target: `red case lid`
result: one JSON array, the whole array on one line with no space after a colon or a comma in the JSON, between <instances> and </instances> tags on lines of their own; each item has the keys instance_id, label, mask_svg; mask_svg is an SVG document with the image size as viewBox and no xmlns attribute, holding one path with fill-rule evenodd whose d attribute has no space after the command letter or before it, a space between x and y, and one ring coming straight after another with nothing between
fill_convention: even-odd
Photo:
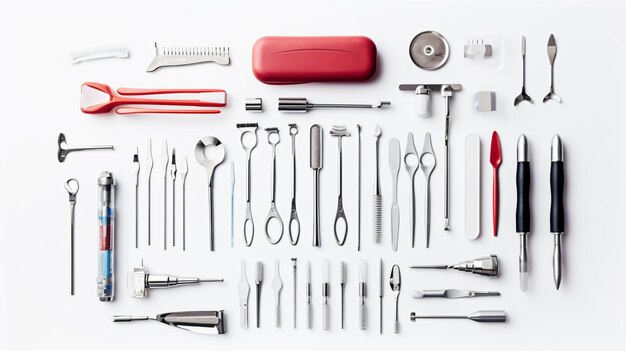
<instances>
[{"instance_id":1,"label":"red case lid","mask_svg":"<svg viewBox=\"0 0 626 351\"><path fill-rule=\"evenodd\" d=\"M377 53L376 46L372 40L363 36L333 36L329 37L263 37L257 40L253 47L252 58L252 67L255 77L260 81L267 84L292 84L316 82L337 82L360 81L368 80L375 74L377 65Z\"/></svg>"}]
</instances>

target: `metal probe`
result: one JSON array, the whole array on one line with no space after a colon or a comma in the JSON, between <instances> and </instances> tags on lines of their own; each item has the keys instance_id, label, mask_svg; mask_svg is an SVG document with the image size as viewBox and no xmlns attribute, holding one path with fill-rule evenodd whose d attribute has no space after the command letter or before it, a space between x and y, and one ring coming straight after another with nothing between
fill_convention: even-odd
<instances>
[{"instance_id":1,"label":"metal probe","mask_svg":"<svg viewBox=\"0 0 626 351\"><path fill-rule=\"evenodd\" d=\"M384 281L383 274L383 261L381 257L380 261L379 280L379 312L380 332L381 336L383 332L383 300L384 290L383 285Z\"/></svg>"},{"instance_id":2,"label":"metal probe","mask_svg":"<svg viewBox=\"0 0 626 351\"><path fill-rule=\"evenodd\" d=\"M138 202L139 179L140 166L138 152L138 146L133 156L133 171L135 175L135 247L138 248L139 235L138 224L139 223L138 212L139 200Z\"/></svg>"},{"instance_id":3,"label":"metal probe","mask_svg":"<svg viewBox=\"0 0 626 351\"><path fill-rule=\"evenodd\" d=\"M164 274L149 274L144 266L142 261L142 265L133 269L133 271L128 273L128 289L130 297L135 298L146 298L148 294L148 289L153 289L168 288L186 285L193 285L201 283L216 282L223 282L223 279L204 279L193 277L180 277Z\"/></svg>"},{"instance_id":4,"label":"metal probe","mask_svg":"<svg viewBox=\"0 0 626 351\"><path fill-rule=\"evenodd\" d=\"M411 321L415 321L417 319L467 319L478 322L506 322L506 315L505 311L499 310L481 310L483 311L478 311L466 316L462 315L432 315L418 316L415 312L411 312L410 317Z\"/></svg>"}]
</instances>

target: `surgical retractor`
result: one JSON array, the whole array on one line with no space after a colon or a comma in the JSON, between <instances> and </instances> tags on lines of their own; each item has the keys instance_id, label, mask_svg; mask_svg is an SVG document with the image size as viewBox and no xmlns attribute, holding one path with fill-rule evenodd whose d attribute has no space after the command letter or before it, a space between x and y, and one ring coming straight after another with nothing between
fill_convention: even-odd
<instances>
[{"instance_id":1,"label":"surgical retractor","mask_svg":"<svg viewBox=\"0 0 626 351\"><path fill-rule=\"evenodd\" d=\"M238 291L240 310L240 326L243 328L248 328L248 311L249 293L250 289L247 277L246 270L246 264L245 260L241 260L241 268L240 279L238 285Z\"/></svg>"},{"instance_id":2,"label":"surgical retractor","mask_svg":"<svg viewBox=\"0 0 626 351\"><path fill-rule=\"evenodd\" d=\"M254 238L254 224L251 207L251 154L257 144L257 136L256 132L258 127L258 123L243 123L241 124L236 124L237 128L241 130L240 140L243 148L246 153L246 214L243 226L244 239L246 246L251 246Z\"/></svg>"},{"instance_id":3,"label":"surgical retractor","mask_svg":"<svg viewBox=\"0 0 626 351\"><path fill-rule=\"evenodd\" d=\"M69 195L70 213L70 292L72 296L74 295L75 279L75 252L74 248L75 236L75 214L76 196L79 190L79 184L78 180L72 178L67 180L64 186Z\"/></svg>"},{"instance_id":4,"label":"surgical retractor","mask_svg":"<svg viewBox=\"0 0 626 351\"><path fill-rule=\"evenodd\" d=\"M403 160L411 183L411 200L410 204L411 222L410 232L411 246L413 249L415 246L416 218L415 212L416 206L415 181L415 175L419 167L419 156L415 147L414 138L413 133L409 133L407 137L407 141Z\"/></svg>"},{"instance_id":5,"label":"surgical retractor","mask_svg":"<svg viewBox=\"0 0 626 351\"><path fill-rule=\"evenodd\" d=\"M268 142L272 148L271 186L271 200L270 207L265 224L265 234L270 244L277 244L282 238L284 230L284 225L282 219L277 210L275 202L276 200L276 146L280 141L280 136L278 128L266 128ZM270 224L273 222L277 222L279 226L279 234L270 234Z\"/></svg>"},{"instance_id":6,"label":"surgical retractor","mask_svg":"<svg viewBox=\"0 0 626 351\"><path fill-rule=\"evenodd\" d=\"M139 198L139 179L140 167L138 151L138 146L133 155L133 164L132 168L135 175L135 197L134 201L135 213L135 247L138 248L139 234L139 215L138 211L139 201L138 196Z\"/></svg>"},{"instance_id":7,"label":"surgical retractor","mask_svg":"<svg viewBox=\"0 0 626 351\"><path fill-rule=\"evenodd\" d=\"M176 184L177 169L176 162L176 155L175 148L172 148L171 161L169 170L170 174L172 189L172 246L174 247L176 242L175 237L176 239L175 231L176 233L176 214L175 210L176 206L176 190L175 192Z\"/></svg>"},{"instance_id":8,"label":"surgical retractor","mask_svg":"<svg viewBox=\"0 0 626 351\"><path fill-rule=\"evenodd\" d=\"M282 290L282 281L280 276L279 265L279 261L275 259L275 268L274 277L272 282L272 286L274 294L275 308L276 317L275 321L276 323L276 327L281 327L280 295Z\"/></svg>"},{"instance_id":9,"label":"surgical retractor","mask_svg":"<svg viewBox=\"0 0 626 351\"><path fill-rule=\"evenodd\" d=\"M489 256L483 257L450 265L412 265L408 267L412 269L445 269L443 270L451 269L463 272L469 272L475 274L494 277L498 277L499 270L498 259L496 255L491 255Z\"/></svg>"},{"instance_id":10,"label":"surgical retractor","mask_svg":"<svg viewBox=\"0 0 626 351\"><path fill-rule=\"evenodd\" d=\"M345 287L347 276L347 267L346 262L342 261L341 260L340 265L339 280L341 293L340 291L341 297L340 296L341 304L341 329L344 329L344 317L345 295Z\"/></svg>"},{"instance_id":11,"label":"surgical retractor","mask_svg":"<svg viewBox=\"0 0 626 351\"><path fill-rule=\"evenodd\" d=\"M400 215L398 201L398 178L401 161L401 150L400 141L395 138L391 138L389 144L389 165L391 173L392 185L392 195L391 218L391 242L393 251L398 251L398 241L400 221Z\"/></svg>"},{"instance_id":12,"label":"surgical retractor","mask_svg":"<svg viewBox=\"0 0 626 351\"><path fill-rule=\"evenodd\" d=\"M224 319L222 310L218 311L196 311L174 312L160 314L153 317L143 316L117 315L113 317L113 323L152 320L166 324L180 329L202 334L213 335L217 335L226 333Z\"/></svg>"},{"instance_id":13,"label":"surgical retractor","mask_svg":"<svg viewBox=\"0 0 626 351\"><path fill-rule=\"evenodd\" d=\"M188 172L188 161L186 156L182 161L180 169L180 178L181 183L182 203L182 239L183 251L187 250L186 249L186 180Z\"/></svg>"},{"instance_id":14,"label":"surgical retractor","mask_svg":"<svg viewBox=\"0 0 626 351\"><path fill-rule=\"evenodd\" d=\"M427 117L430 115L430 95L431 91L440 91L444 101L445 112L444 145L444 230L450 230L449 222L450 196L449 187L450 183L449 154L450 110L450 101L453 93L462 89L462 84L404 84L399 86L400 91L414 91L417 96L417 100L418 116Z\"/></svg>"},{"instance_id":15,"label":"surgical retractor","mask_svg":"<svg viewBox=\"0 0 626 351\"><path fill-rule=\"evenodd\" d=\"M367 330L367 307L366 303L367 291L367 262L362 259L359 262L359 326L361 330Z\"/></svg>"},{"instance_id":16,"label":"surgical retractor","mask_svg":"<svg viewBox=\"0 0 626 351\"><path fill-rule=\"evenodd\" d=\"M148 242L148 246L152 245L151 244L151 177L154 163L152 153L152 141L149 137L147 145L147 150L144 161L146 165L145 170L146 168L147 174L147 226Z\"/></svg>"},{"instance_id":17,"label":"surgical retractor","mask_svg":"<svg viewBox=\"0 0 626 351\"><path fill-rule=\"evenodd\" d=\"M289 225L289 233L290 241L292 245L297 245L300 237L300 224L296 208L296 140L295 138L298 133L298 128L296 124L289 124L289 133L291 137L292 147L292 192L291 207Z\"/></svg>"},{"instance_id":18,"label":"surgical retractor","mask_svg":"<svg viewBox=\"0 0 626 351\"><path fill-rule=\"evenodd\" d=\"M565 225L564 202L563 198L564 192L564 155L563 146L559 135L554 135L551 147L551 163L550 180L551 196L550 219L550 230L554 237L553 266L553 272L555 285L557 290L559 289L562 277L562 237L565 231Z\"/></svg>"},{"instance_id":19,"label":"surgical retractor","mask_svg":"<svg viewBox=\"0 0 626 351\"><path fill-rule=\"evenodd\" d=\"M436 165L436 159L432 145L430 132L425 134L424 145L419 160L420 165L425 177L425 228L426 248L429 248L430 236L431 203L430 184L431 175Z\"/></svg>"},{"instance_id":20,"label":"surgical retractor","mask_svg":"<svg viewBox=\"0 0 626 351\"><path fill-rule=\"evenodd\" d=\"M211 136L206 136L197 142L194 153L197 161L199 163L204 167L207 173L208 193L208 217L209 221L208 226L208 241L210 251L214 251L214 235L213 186L212 180L215 168L221 164L225 157L225 148L219 139ZM212 155L207 155L206 152L209 148L213 149Z\"/></svg>"},{"instance_id":21,"label":"surgical retractor","mask_svg":"<svg viewBox=\"0 0 626 351\"><path fill-rule=\"evenodd\" d=\"M314 173L314 189L315 193L314 198L314 204L313 208L314 212L313 217L313 246L317 247L321 246L320 210L320 172L323 166L323 131L321 125L313 124L310 129L310 167Z\"/></svg>"},{"instance_id":22,"label":"surgical retractor","mask_svg":"<svg viewBox=\"0 0 626 351\"><path fill-rule=\"evenodd\" d=\"M259 328L260 326L261 295L261 291L263 279L263 262L256 262L256 274L255 278L256 290L256 327Z\"/></svg>"},{"instance_id":23,"label":"surgical retractor","mask_svg":"<svg viewBox=\"0 0 626 351\"><path fill-rule=\"evenodd\" d=\"M518 138L517 151L517 171L516 178L517 194L516 217L516 231L520 236L519 268L520 276L520 287L521 291L527 291L528 281L529 267L527 245L528 234L530 234L530 223L531 218L530 209L530 185L531 180L530 173L530 167L527 137L523 134Z\"/></svg>"},{"instance_id":24,"label":"surgical retractor","mask_svg":"<svg viewBox=\"0 0 626 351\"><path fill-rule=\"evenodd\" d=\"M336 241L339 246L343 246L347 238L348 230L348 222L346 218L342 200L343 196L343 170L342 163L343 165L342 138L351 135L345 126L333 126L329 134L338 138L338 200L336 213L334 223L334 234ZM343 234L341 238L339 236L339 226L343 226Z\"/></svg>"},{"instance_id":25,"label":"surgical retractor","mask_svg":"<svg viewBox=\"0 0 626 351\"><path fill-rule=\"evenodd\" d=\"M329 313L330 313L329 309L330 281L330 264L328 260L324 258L322 268L322 326L323 330L329 330L329 322L330 318Z\"/></svg>"},{"instance_id":26,"label":"surgical retractor","mask_svg":"<svg viewBox=\"0 0 626 351\"><path fill-rule=\"evenodd\" d=\"M164 140L162 145L161 158L161 164L163 168L163 178L164 184L163 182L164 187L163 200L163 242L164 246L163 247L165 251L167 248L167 181L168 173L169 155L169 151L168 147L167 140Z\"/></svg>"},{"instance_id":27,"label":"surgical retractor","mask_svg":"<svg viewBox=\"0 0 626 351\"><path fill-rule=\"evenodd\" d=\"M374 184L373 207L373 227L374 242L379 244L382 240L382 198L380 186L379 167L379 140L382 132L380 126L377 124L374 132L375 146L375 163Z\"/></svg>"},{"instance_id":28,"label":"surgical retractor","mask_svg":"<svg viewBox=\"0 0 626 351\"><path fill-rule=\"evenodd\" d=\"M129 272L127 276L127 289L131 298L147 298L149 289L155 289L168 288L186 285L193 285L201 283L219 282L223 282L223 279L204 279L193 277L180 277L164 274L149 274L144 266L143 265L143 261L141 267L135 267L132 272Z\"/></svg>"}]
</instances>

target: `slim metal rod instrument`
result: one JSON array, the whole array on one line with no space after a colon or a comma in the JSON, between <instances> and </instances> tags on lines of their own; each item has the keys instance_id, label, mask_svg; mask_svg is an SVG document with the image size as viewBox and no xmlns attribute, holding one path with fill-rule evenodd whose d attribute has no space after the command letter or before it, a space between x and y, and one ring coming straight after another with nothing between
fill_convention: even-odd
<instances>
[{"instance_id":1,"label":"slim metal rod instrument","mask_svg":"<svg viewBox=\"0 0 626 351\"><path fill-rule=\"evenodd\" d=\"M291 258L292 266L292 275L293 281L292 285L293 289L293 328L296 329L297 319L297 258Z\"/></svg>"},{"instance_id":2,"label":"slim metal rod instrument","mask_svg":"<svg viewBox=\"0 0 626 351\"><path fill-rule=\"evenodd\" d=\"M139 178L140 166L138 152L138 146L133 156L133 171L135 175L135 233L135 247L138 248L139 236L139 215L138 211L139 201Z\"/></svg>"},{"instance_id":3,"label":"slim metal rod instrument","mask_svg":"<svg viewBox=\"0 0 626 351\"><path fill-rule=\"evenodd\" d=\"M341 301L341 329L344 329L344 316L345 296L345 287L347 275L347 267L346 262L342 261L340 263L340 277Z\"/></svg>"},{"instance_id":4,"label":"slim metal rod instrument","mask_svg":"<svg viewBox=\"0 0 626 351\"><path fill-rule=\"evenodd\" d=\"M182 239L183 251L187 250L186 249L186 180L188 172L188 163L187 156L181 160L183 161L181 165L180 171L181 175L180 177L182 184L181 183L182 201Z\"/></svg>"},{"instance_id":5,"label":"slim metal rod instrument","mask_svg":"<svg viewBox=\"0 0 626 351\"><path fill-rule=\"evenodd\" d=\"M357 251L360 251L361 245L361 167L361 125L357 123L358 143L358 164L357 193L358 193L357 197L358 209L357 207L358 212L357 221Z\"/></svg>"},{"instance_id":6,"label":"slim metal rod instrument","mask_svg":"<svg viewBox=\"0 0 626 351\"><path fill-rule=\"evenodd\" d=\"M69 196L70 210L70 292L73 297L75 289L75 244L74 246L75 238L75 212L76 196L78 192L79 188L79 183L77 179L71 178L66 181L65 186Z\"/></svg>"},{"instance_id":7,"label":"slim metal rod instrument","mask_svg":"<svg viewBox=\"0 0 626 351\"><path fill-rule=\"evenodd\" d=\"M383 266L383 261L381 257L379 267L379 323L380 333L382 336L383 330L383 300L384 290L383 283L384 285Z\"/></svg>"},{"instance_id":8,"label":"slim metal rod instrument","mask_svg":"<svg viewBox=\"0 0 626 351\"><path fill-rule=\"evenodd\" d=\"M520 236L519 268L520 276L520 287L521 291L526 291L528 284L529 264L528 260L527 243L528 234L530 234L530 183L531 179L530 174L530 167L528 147L526 137L523 133L518 139L517 150L517 173L516 177L517 195L516 218L516 231Z\"/></svg>"},{"instance_id":9,"label":"slim metal rod instrument","mask_svg":"<svg viewBox=\"0 0 626 351\"><path fill-rule=\"evenodd\" d=\"M148 173L147 176L147 212L148 216L147 222L148 242L148 246L152 245L151 244L151 177L153 169L153 163L154 165L152 154L152 142L150 138L148 139L147 152L145 158L146 168Z\"/></svg>"},{"instance_id":10,"label":"slim metal rod instrument","mask_svg":"<svg viewBox=\"0 0 626 351\"><path fill-rule=\"evenodd\" d=\"M296 140L295 138L298 133L298 126L295 124L289 124L289 133L291 137L292 145L292 195L290 216L289 225L289 233L290 241L292 245L297 245L300 237L300 224L296 208Z\"/></svg>"},{"instance_id":11,"label":"slim metal rod instrument","mask_svg":"<svg viewBox=\"0 0 626 351\"><path fill-rule=\"evenodd\" d=\"M558 134L553 136L551 148L551 166L550 179L551 197L550 220L550 230L554 237L553 266L553 272L556 289L558 290L560 286L562 278L562 237L565 231L565 225L564 202L563 198L564 192L564 156L563 145Z\"/></svg>"},{"instance_id":12,"label":"slim metal rod instrument","mask_svg":"<svg viewBox=\"0 0 626 351\"><path fill-rule=\"evenodd\" d=\"M374 132L375 144L375 163L374 184L373 207L373 225L374 243L381 243L382 239L382 197L380 188L379 165L379 140L382 132L380 127L378 124Z\"/></svg>"},{"instance_id":13,"label":"slim metal rod instrument","mask_svg":"<svg viewBox=\"0 0 626 351\"><path fill-rule=\"evenodd\" d=\"M330 317L329 304L330 282L330 264L328 260L324 258L322 266L322 330L329 330L330 325L329 323Z\"/></svg>"},{"instance_id":14,"label":"slim metal rod instrument","mask_svg":"<svg viewBox=\"0 0 626 351\"><path fill-rule=\"evenodd\" d=\"M494 277L498 276L499 268L498 259L496 255L487 256L450 265L412 265L408 268L415 269L441 269L445 270L450 269L481 275Z\"/></svg>"},{"instance_id":15,"label":"slim metal rod instrument","mask_svg":"<svg viewBox=\"0 0 626 351\"><path fill-rule=\"evenodd\" d=\"M169 155L169 151L167 143L167 140L164 140L162 147L161 160L163 171L164 190L163 197L163 211L164 209L163 216L163 238L164 250L168 249L167 248L167 179L168 171Z\"/></svg>"},{"instance_id":16,"label":"slim metal rod instrument","mask_svg":"<svg viewBox=\"0 0 626 351\"><path fill-rule=\"evenodd\" d=\"M312 299L312 293L311 270L311 262L307 260L306 283L306 287L305 291L306 295L307 313L307 328L312 330L313 326L313 322Z\"/></svg>"},{"instance_id":17,"label":"slim metal rod instrument","mask_svg":"<svg viewBox=\"0 0 626 351\"><path fill-rule=\"evenodd\" d=\"M176 162L176 153L174 148L172 148L172 151L170 167L170 174L172 189L172 246L174 247L176 242L175 238L176 226L176 214L175 210L176 206L176 193L175 188L177 171Z\"/></svg>"},{"instance_id":18,"label":"slim metal rod instrument","mask_svg":"<svg viewBox=\"0 0 626 351\"><path fill-rule=\"evenodd\" d=\"M231 237L231 248L235 247L234 246L234 209L235 187L235 171L234 162L231 162L230 178L231 192L231 202L230 215Z\"/></svg>"},{"instance_id":19,"label":"slim metal rod instrument","mask_svg":"<svg viewBox=\"0 0 626 351\"><path fill-rule=\"evenodd\" d=\"M421 316L416 314L415 312L411 312L410 318L412 322L418 319L467 319L478 322L506 322L506 315L505 311L497 310L484 310L475 312L469 315L425 315Z\"/></svg>"},{"instance_id":20,"label":"slim metal rod instrument","mask_svg":"<svg viewBox=\"0 0 626 351\"><path fill-rule=\"evenodd\" d=\"M256 276L255 280L256 286L256 327L259 328L260 326L260 315L261 295L261 290L263 279L263 263L261 262L257 262L256 265Z\"/></svg>"},{"instance_id":21,"label":"slim metal rod instrument","mask_svg":"<svg viewBox=\"0 0 626 351\"><path fill-rule=\"evenodd\" d=\"M248 311L249 293L250 289L247 277L246 270L246 264L245 260L241 260L241 268L240 279L238 285L238 290L240 309L240 326L243 328L248 328Z\"/></svg>"},{"instance_id":22,"label":"slim metal rod instrument","mask_svg":"<svg viewBox=\"0 0 626 351\"><path fill-rule=\"evenodd\" d=\"M314 197L313 232L313 246L317 247L321 246L320 210L320 172L323 167L323 128L319 125L316 124L310 127L310 167L314 173L314 185L315 193Z\"/></svg>"}]
</instances>

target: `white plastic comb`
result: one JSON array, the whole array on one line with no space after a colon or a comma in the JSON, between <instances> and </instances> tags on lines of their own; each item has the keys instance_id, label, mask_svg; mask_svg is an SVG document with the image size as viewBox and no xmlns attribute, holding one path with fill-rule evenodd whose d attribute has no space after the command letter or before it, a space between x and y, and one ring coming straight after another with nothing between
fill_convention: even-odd
<instances>
[{"instance_id":1,"label":"white plastic comb","mask_svg":"<svg viewBox=\"0 0 626 351\"><path fill-rule=\"evenodd\" d=\"M71 52L70 55L72 64L76 64L82 62L92 60L108 58L129 58L129 52L126 46L117 44L118 45L109 45L97 47L88 48Z\"/></svg>"}]
</instances>

